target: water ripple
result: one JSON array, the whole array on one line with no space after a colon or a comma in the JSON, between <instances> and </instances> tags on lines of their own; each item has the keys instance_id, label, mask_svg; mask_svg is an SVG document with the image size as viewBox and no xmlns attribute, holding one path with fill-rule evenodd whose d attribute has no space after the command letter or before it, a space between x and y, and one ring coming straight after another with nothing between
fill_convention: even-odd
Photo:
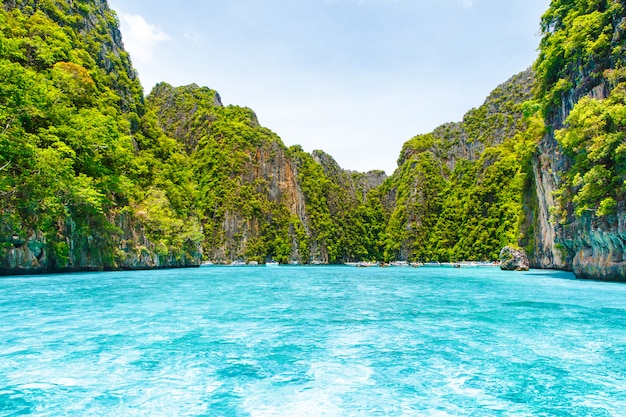
<instances>
[{"instance_id":1,"label":"water ripple","mask_svg":"<svg viewBox=\"0 0 626 417\"><path fill-rule=\"evenodd\" d=\"M548 271L508 274L489 268L456 269L448 268L350 268L338 267L224 268L216 267L174 271L150 271L1 278L0 286L0 416L254 416L623 416L626 404L626 285L572 280L570 274Z\"/></svg>"}]
</instances>

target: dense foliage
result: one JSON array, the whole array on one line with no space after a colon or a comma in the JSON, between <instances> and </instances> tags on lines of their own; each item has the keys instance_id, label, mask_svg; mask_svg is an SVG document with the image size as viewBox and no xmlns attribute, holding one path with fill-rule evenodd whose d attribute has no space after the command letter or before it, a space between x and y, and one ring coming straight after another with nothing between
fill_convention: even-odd
<instances>
[{"instance_id":1,"label":"dense foliage","mask_svg":"<svg viewBox=\"0 0 626 417\"><path fill-rule=\"evenodd\" d=\"M553 1L542 19L543 38L539 57L535 65L538 75L538 96L543 102L548 124L557 129L554 136L569 159L569 167L561 173L562 183L557 193L556 205L553 212L556 221L563 223L572 221L572 211L577 218L587 213L600 217L616 213L619 203L626 201L626 111L625 104L626 94L625 42L626 29L623 22L626 15L623 2L614 0L574 1ZM560 115L563 110L568 112L565 121ZM570 103L575 103L570 110Z\"/></svg>"},{"instance_id":2,"label":"dense foliage","mask_svg":"<svg viewBox=\"0 0 626 417\"><path fill-rule=\"evenodd\" d=\"M208 256L215 260L246 259L264 262L272 258L282 262L292 262L299 251L307 252L302 222L295 213L291 213L282 198L283 190L278 190L270 175L263 175L262 171L268 170L278 155L285 153L285 147L274 133L260 126L255 115L250 109L233 106L223 107L219 101L217 93L207 88L200 88L195 85L177 88L161 83L148 98L148 108L157 114L162 127L187 146L192 162L192 173L198 185L198 207L201 213ZM274 199L271 190L275 191Z\"/></svg>"},{"instance_id":3,"label":"dense foliage","mask_svg":"<svg viewBox=\"0 0 626 417\"><path fill-rule=\"evenodd\" d=\"M573 161L571 168L563 174L564 181L559 191L557 200L560 211L556 211L557 219L562 221L567 218L566 208L571 200L576 215L580 216L587 211L592 211L597 217L616 213L619 200L624 201L626 191L626 83L620 83L604 101L585 97L578 102L566 120L566 127L556 132L556 137L566 153Z\"/></svg>"},{"instance_id":4,"label":"dense foliage","mask_svg":"<svg viewBox=\"0 0 626 417\"><path fill-rule=\"evenodd\" d=\"M548 114L556 110L560 106L564 94L574 89L587 89L599 84L603 76L603 71L612 67L621 67L624 62L624 45L620 38L615 36L620 31L624 14L624 6L620 0L553 0L541 20L542 38L539 57L534 65L538 80L537 88L540 98L544 100Z\"/></svg>"},{"instance_id":5,"label":"dense foliage","mask_svg":"<svg viewBox=\"0 0 626 417\"><path fill-rule=\"evenodd\" d=\"M344 260L368 258L371 252L370 235L375 234L376 227L370 228L369 212L363 194L364 186L357 186L349 173L343 170L328 156L318 151L317 158L296 146L287 149L276 135L259 124L255 114L250 109L234 106L223 106L219 95L209 88L192 85L175 88L162 82L147 98L147 112L154 115L164 132L184 144L192 162L191 171L197 183L197 202L205 237L206 254L211 260L223 261L242 259L264 262L270 259L285 263L340 262Z\"/></svg>"},{"instance_id":6,"label":"dense foliage","mask_svg":"<svg viewBox=\"0 0 626 417\"><path fill-rule=\"evenodd\" d=\"M381 253L381 234L384 228L382 208L376 199L368 198L368 193L373 187L368 187L366 177L373 177L375 185L385 177L384 173L376 172L362 173L348 172L340 168L330 156L320 151L314 151L313 157L303 152L298 146L289 149L296 159L299 173L299 182L305 195L311 228L316 233L314 241L318 242L326 248L327 261L331 263L365 260L379 260Z\"/></svg>"},{"instance_id":7,"label":"dense foliage","mask_svg":"<svg viewBox=\"0 0 626 417\"><path fill-rule=\"evenodd\" d=\"M177 171L180 160L169 161L170 157L181 156L174 141L169 148L159 143L160 133L144 134L149 128L149 120L143 120L143 101L141 87L130 64L128 56L115 41L119 38L115 16L107 7L101 8L90 2L81 2L76 6L64 1L21 1L14 5L6 3L0 11L0 187L0 240L5 247L20 246L36 235L42 235L50 268L116 267L125 261L126 255L120 248L141 252L141 247L124 245L120 221L125 216L145 221L145 227L160 255L184 257L190 250L188 239L197 239L189 229L197 229L189 219L188 207L172 207L161 187L172 170ZM142 149L136 143L149 144Z\"/></svg>"},{"instance_id":8,"label":"dense foliage","mask_svg":"<svg viewBox=\"0 0 626 417\"><path fill-rule=\"evenodd\" d=\"M384 256L386 260L403 259L422 261L495 260L502 246L517 243L521 236L523 193L530 178L530 161L537 143L543 132L543 125L537 113L539 108L531 100L532 73L525 71L495 89L483 105L468 112L461 123L443 125L431 133L414 137L404 145L399 162L401 167L384 183L379 191L383 202L387 201Z\"/></svg>"}]
</instances>

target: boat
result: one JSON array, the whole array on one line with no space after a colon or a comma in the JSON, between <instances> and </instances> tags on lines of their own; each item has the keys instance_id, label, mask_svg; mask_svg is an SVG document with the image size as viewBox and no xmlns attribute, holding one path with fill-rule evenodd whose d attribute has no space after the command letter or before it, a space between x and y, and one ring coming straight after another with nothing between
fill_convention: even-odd
<instances>
[{"instance_id":1,"label":"boat","mask_svg":"<svg viewBox=\"0 0 626 417\"><path fill-rule=\"evenodd\" d=\"M233 266L244 266L247 264L243 261L233 261L228 265Z\"/></svg>"},{"instance_id":2,"label":"boat","mask_svg":"<svg viewBox=\"0 0 626 417\"><path fill-rule=\"evenodd\" d=\"M276 267L280 265L279 262L275 261L276 260L272 260L267 262L264 264L268 267Z\"/></svg>"},{"instance_id":3,"label":"boat","mask_svg":"<svg viewBox=\"0 0 626 417\"><path fill-rule=\"evenodd\" d=\"M200 267L203 267L210 266L214 265L213 262L209 261L203 261L200 265Z\"/></svg>"},{"instance_id":4,"label":"boat","mask_svg":"<svg viewBox=\"0 0 626 417\"><path fill-rule=\"evenodd\" d=\"M378 266L381 264L378 262L366 262L365 261L357 263L356 267L371 267Z\"/></svg>"}]
</instances>

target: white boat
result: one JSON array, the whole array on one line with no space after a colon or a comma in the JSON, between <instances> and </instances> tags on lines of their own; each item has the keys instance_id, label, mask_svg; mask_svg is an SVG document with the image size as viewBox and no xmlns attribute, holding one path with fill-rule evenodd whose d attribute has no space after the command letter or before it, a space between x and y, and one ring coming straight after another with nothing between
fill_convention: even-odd
<instances>
[{"instance_id":1,"label":"white boat","mask_svg":"<svg viewBox=\"0 0 626 417\"><path fill-rule=\"evenodd\" d=\"M276 267L280 265L279 262L272 260L264 264L268 267Z\"/></svg>"},{"instance_id":2,"label":"white boat","mask_svg":"<svg viewBox=\"0 0 626 417\"><path fill-rule=\"evenodd\" d=\"M232 261L230 264L230 266L244 266L247 264L243 261Z\"/></svg>"},{"instance_id":3,"label":"white boat","mask_svg":"<svg viewBox=\"0 0 626 417\"><path fill-rule=\"evenodd\" d=\"M213 262L209 261L203 261L200 266L203 267L210 266L214 265Z\"/></svg>"},{"instance_id":4,"label":"white boat","mask_svg":"<svg viewBox=\"0 0 626 417\"><path fill-rule=\"evenodd\" d=\"M380 266L380 263L378 262L360 262L355 266L360 267L371 267Z\"/></svg>"}]
</instances>

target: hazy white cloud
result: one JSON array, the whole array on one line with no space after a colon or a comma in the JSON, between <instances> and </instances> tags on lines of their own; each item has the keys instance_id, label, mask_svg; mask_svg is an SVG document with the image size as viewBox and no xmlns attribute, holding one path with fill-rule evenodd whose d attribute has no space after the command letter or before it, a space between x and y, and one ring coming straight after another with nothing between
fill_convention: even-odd
<instances>
[{"instance_id":1,"label":"hazy white cloud","mask_svg":"<svg viewBox=\"0 0 626 417\"><path fill-rule=\"evenodd\" d=\"M474 3L474 1L472 0L458 0L458 4L462 7L465 8L469 8L473 7Z\"/></svg>"},{"instance_id":2,"label":"hazy white cloud","mask_svg":"<svg viewBox=\"0 0 626 417\"><path fill-rule=\"evenodd\" d=\"M141 15L127 14L120 14L120 21L124 36L123 40L125 47L131 54L134 60L147 63L153 61L155 53L160 43L165 41L170 40L170 36L158 27L149 23Z\"/></svg>"},{"instance_id":3,"label":"hazy white cloud","mask_svg":"<svg viewBox=\"0 0 626 417\"><path fill-rule=\"evenodd\" d=\"M203 35L198 32L192 31L187 31L189 32L185 32L183 36L188 40L192 42L196 45L204 45L205 43L205 39Z\"/></svg>"}]
</instances>

